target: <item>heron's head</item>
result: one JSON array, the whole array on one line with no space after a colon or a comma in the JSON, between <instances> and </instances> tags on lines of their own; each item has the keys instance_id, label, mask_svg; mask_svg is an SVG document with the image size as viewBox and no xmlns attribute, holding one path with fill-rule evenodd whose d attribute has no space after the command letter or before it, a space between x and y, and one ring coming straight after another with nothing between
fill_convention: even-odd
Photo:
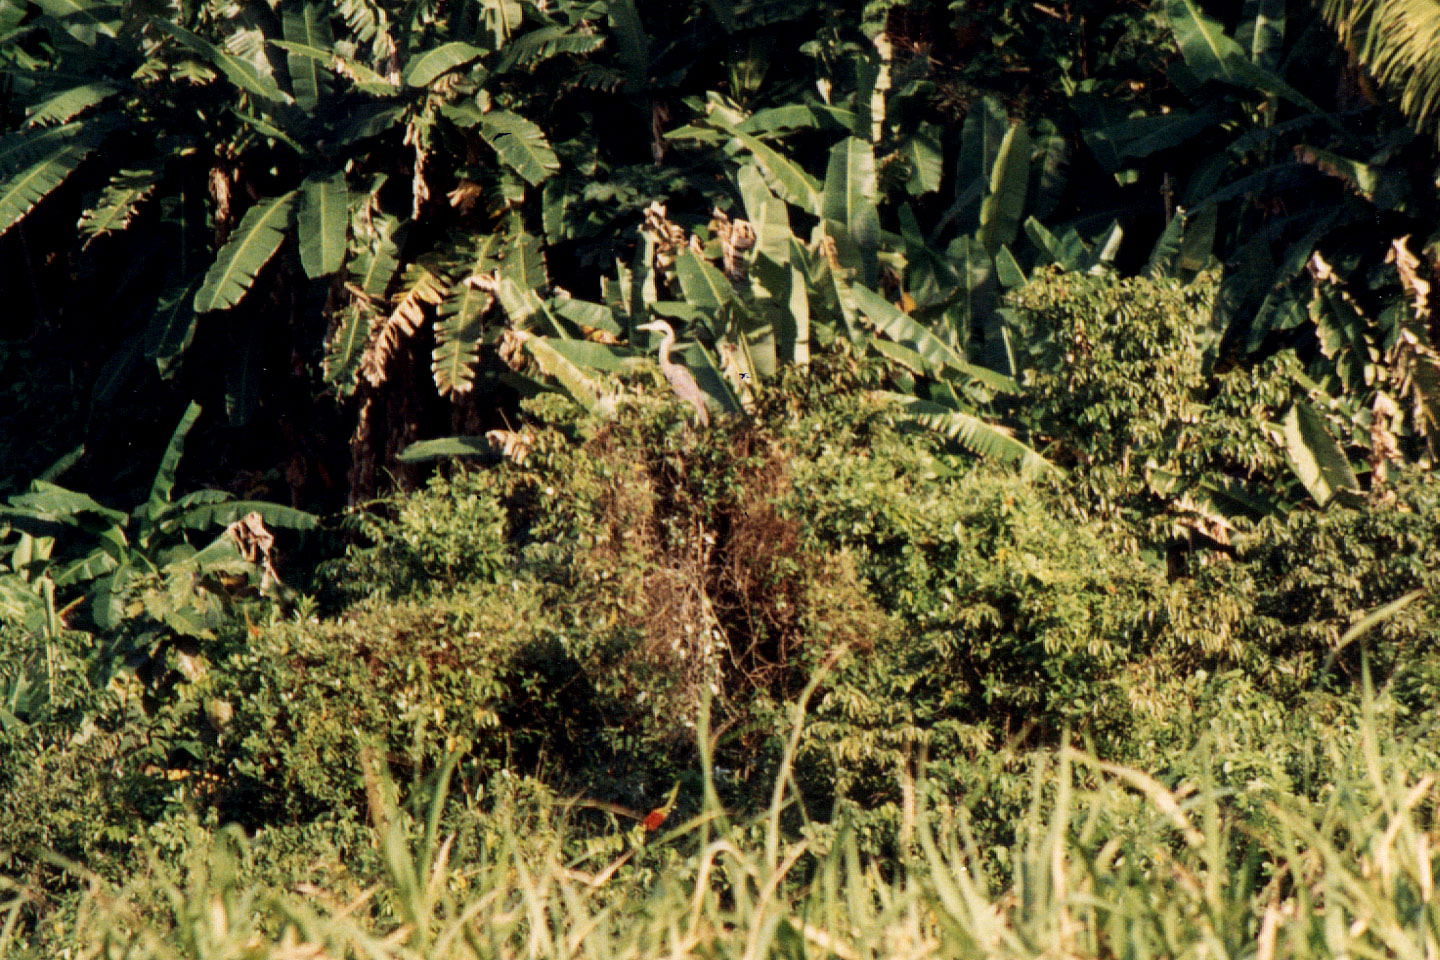
<instances>
[{"instance_id":1,"label":"heron's head","mask_svg":"<svg viewBox=\"0 0 1440 960\"><path fill-rule=\"evenodd\" d=\"M644 324L638 325L635 329L639 330L652 331L667 336L674 336L674 331L666 321L657 319Z\"/></svg>"}]
</instances>

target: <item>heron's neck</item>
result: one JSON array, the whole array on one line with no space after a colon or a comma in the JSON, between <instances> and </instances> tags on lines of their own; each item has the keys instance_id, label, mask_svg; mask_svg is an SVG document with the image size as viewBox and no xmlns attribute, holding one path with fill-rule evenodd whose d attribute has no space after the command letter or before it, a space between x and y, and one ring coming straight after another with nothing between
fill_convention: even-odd
<instances>
[{"instance_id":1,"label":"heron's neck","mask_svg":"<svg viewBox=\"0 0 1440 960\"><path fill-rule=\"evenodd\" d=\"M671 333L664 337L659 348L659 364L663 368L670 364L670 350L675 340L675 335Z\"/></svg>"}]
</instances>

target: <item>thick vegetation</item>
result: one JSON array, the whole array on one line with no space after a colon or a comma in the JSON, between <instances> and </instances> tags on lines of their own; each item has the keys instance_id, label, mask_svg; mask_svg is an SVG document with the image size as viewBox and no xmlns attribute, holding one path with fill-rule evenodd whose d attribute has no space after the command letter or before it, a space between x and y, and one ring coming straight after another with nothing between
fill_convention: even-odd
<instances>
[{"instance_id":1,"label":"thick vegetation","mask_svg":"<svg viewBox=\"0 0 1440 960\"><path fill-rule=\"evenodd\" d=\"M152 5L105 0L0 0L0 288L0 496L0 955L267 956L1024 956L1434 956L1440 932L1435 893L1440 496L1431 475L1440 427L1432 77L1424 11L1398 4L1026 2L525 0ZM697 430L647 359L652 320L669 323L710 423Z\"/></svg>"}]
</instances>

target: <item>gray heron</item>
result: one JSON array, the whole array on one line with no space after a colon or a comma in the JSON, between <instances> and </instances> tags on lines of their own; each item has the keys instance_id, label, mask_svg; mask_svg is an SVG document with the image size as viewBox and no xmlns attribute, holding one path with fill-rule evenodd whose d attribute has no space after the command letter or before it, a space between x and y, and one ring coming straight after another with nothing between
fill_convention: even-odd
<instances>
[{"instance_id":1,"label":"gray heron","mask_svg":"<svg viewBox=\"0 0 1440 960\"><path fill-rule=\"evenodd\" d=\"M696 410L701 425L707 427L709 422L704 395L689 370L685 366L670 361L670 350L676 339L675 333L669 324L662 320L654 320L648 323L637 326L637 330L653 331L664 334L659 349L659 365L673 392L680 398L691 404Z\"/></svg>"}]
</instances>

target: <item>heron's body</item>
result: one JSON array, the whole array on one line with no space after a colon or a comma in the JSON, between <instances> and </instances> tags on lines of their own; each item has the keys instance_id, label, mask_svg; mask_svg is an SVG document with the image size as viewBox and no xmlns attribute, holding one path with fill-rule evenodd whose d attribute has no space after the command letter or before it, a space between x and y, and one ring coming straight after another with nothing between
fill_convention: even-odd
<instances>
[{"instance_id":1,"label":"heron's body","mask_svg":"<svg viewBox=\"0 0 1440 960\"><path fill-rule=\"evenodd\" d=\"M690 371L682 365L671 361L670 351L677 337L672 328L665 321L657 320L639 326L635 329L659 332L664 335L659 349L659 365L674 393L694 407L701 425L708 428L709 420L703 394Z\"/></svg>"}]
</instances>

